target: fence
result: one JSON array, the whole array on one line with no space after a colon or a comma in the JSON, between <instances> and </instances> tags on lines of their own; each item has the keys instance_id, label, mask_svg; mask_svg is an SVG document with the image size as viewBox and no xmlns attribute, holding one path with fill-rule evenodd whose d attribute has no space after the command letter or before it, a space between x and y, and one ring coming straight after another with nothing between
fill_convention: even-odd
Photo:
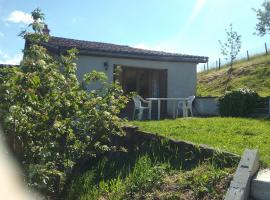
<instances>
[{"instance_id":1,"label":"fence","mask_svg":"<svg viewBox=\"0 0 270 200\"><path fill-rule=\"evenodd\" d=\"M268 47L269 45L266 43L263 44L265 45L262 45L261 49L251 50L247 50L240 53L237 58L236 61L249 60L253 57L257 55L265 55L265 56L270 54ZM201 66L201 70L199 71L207 71L213 69L220 69L224 66L229 65L229 64L228 60L222 59L222 57L221 57L217 59L213 59L209 58L209 61Z\"/></svg>"}]
</instances>

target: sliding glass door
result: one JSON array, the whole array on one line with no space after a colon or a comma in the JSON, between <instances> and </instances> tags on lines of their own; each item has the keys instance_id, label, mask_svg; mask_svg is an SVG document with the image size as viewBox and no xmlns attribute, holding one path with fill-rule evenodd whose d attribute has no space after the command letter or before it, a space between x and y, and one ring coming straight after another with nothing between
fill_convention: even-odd
<instances>
[{"instance_id":1,"label":"sliding glass door","mask_svg":"<svg viewBox=\"0 0 270 200\"><path fill-rule=\"evenodd\" d=\"M144 98L148 98L153 97L155 98L160 97L167 97L167 70L163 69L148 69L144 68L126 67L121 67L121 72L117 78L122 86L124 88L123 89L126 93L135 92ZM162 114L166 113L166 102L162 102L161 109ZM155 111L154 107L157 105L153 105L153 112L156 112ZM133 109L129 109L127 110L131 110Z\"/></svg>"}]
</instances>

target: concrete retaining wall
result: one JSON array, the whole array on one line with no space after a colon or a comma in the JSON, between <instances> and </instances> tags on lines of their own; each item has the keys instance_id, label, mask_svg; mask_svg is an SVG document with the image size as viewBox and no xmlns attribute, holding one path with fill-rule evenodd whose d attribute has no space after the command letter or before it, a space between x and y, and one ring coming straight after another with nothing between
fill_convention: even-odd
<instances>
[{"instance_id":1,"label":"concrete retaining wall","mask_svg":"<svg viewBox=\"0 0 270 200\"><path fill-rule=\"evenodd\" d=\"M218 97L196 97L196 98L193 105L195 116L219 116L220 114L218 106ZM267 98L262 98L261 100L257 102L257 106L255 114L255 116L269 116L270 118L270 97L265 97Z\"/></svg>"},{"instance_id":2,"label":"concrete retaining wall","mask_svg":"<svg viewBox=\"0 0 270 200\"><path fill-rule=\"evenodd\" d=\"M257 150L252 150L246 149L242 156L235 174L225 197L225 200L248 200L250 195L250 187L252 179L252 178L258 171L260 166L259 163L259 154Z\"/></svg>"},{"instance_id":3,"label":"concrete retaining wall","mask_svg":"<svg viewBox=\"0 0 270 200\"><path fill-rule=\"evenodd\" d=\"M217 116L221 113L219 113L218 102L216 97L196 97L194 104L194 109L195 115L200 116Z\"/></svg>"},{"instance_id":4,"label":"concrete retaining wall","mask_svg":"<svg viewBox=\"0 0 270 200\"><path fill-rule=\"evenodd\" d=\"M197 145L189 142L178 140L169 139L165 137L152 133L145 132L138 129L139 127L127 126L122 128L126 133L126 137L116 137L112 140L115 145L119 145L123 146L128 149L128 153L135 155L147 153L148 154L163 157L164 159L172 164L180 165L185 168L196 166L199 163L205 161L213 161L213 164L216 164L220 166L229 167L236 166L240 159L241 158L237 155L226 152L222 152L210 147L203 145Z\"/></svg>"}]
</instances>

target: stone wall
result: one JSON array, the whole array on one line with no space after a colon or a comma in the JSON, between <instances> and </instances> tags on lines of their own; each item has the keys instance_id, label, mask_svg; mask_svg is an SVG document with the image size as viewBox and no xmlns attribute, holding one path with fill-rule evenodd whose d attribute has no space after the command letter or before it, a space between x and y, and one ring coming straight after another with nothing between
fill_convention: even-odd
<instances>
[{"instance_id":1,"label":"stone wall","mask_svg":"<svg viewBox=\"0 0 270 200\"><path fill-rule=\"evenodd\" d=\"M229 167L236 166L240 159L238 155L226 152L222 152L210 147L203 145L196 145L192 143L184 141L178 140L169 139L165 137L152 133L145 132L138 129L138 127L128 126L122 127L126 133L126 137L116 137L112 140L115 145L119 145L125 147L130 155L136 156L147 153L156 157L161 160L167 161L176 166L180 165L185 168L196 166L199 162L208 161L212 162L218 165Z\"/></svg>"}]
</instances>

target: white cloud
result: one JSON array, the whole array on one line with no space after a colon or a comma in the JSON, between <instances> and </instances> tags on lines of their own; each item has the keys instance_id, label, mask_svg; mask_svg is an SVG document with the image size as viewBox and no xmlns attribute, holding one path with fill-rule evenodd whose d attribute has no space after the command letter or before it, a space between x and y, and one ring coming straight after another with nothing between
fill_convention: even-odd
<instances>
[{"instance_id":1,"label":"white cloud","mask_svg":"<svg viewBox=\"0 0 270 200\"><path fill-rule=\"evenodd\" d=\"M20 53L21 54L16 54L12 56L9 56L9 55L5 53L0 50L0 64L9 64L14 65L19 64L22 59L23 55Z\"/></svg>"},{"instance_id":2,"label":"white cloud","mask_svg":"<svg viewBox=\"0 0 270 200\"><path fill-rule=\"evenodd\" d=\"M22 11L14 10L16 11L11 12L9 16L6 19L6 21L15 23L19 23L30 24L33 20L30 14L26 13Z\"/></svg>"}]
</instances>

